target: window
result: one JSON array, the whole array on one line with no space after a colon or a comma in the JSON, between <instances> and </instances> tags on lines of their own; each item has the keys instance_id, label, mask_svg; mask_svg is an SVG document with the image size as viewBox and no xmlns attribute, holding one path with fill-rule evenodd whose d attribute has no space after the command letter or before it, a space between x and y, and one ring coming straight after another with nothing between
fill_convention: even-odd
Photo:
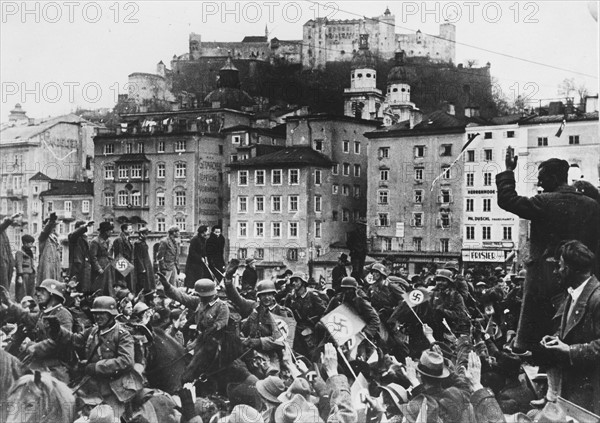
<instances>
[{"instance_id":1,"label":"window","mask_svg":"<svg viewBox=\"0 0 600 423\"><path fill-rule=\"evenodd\" d=\"M322 205L321 196L319 195L315 195L314 200L314 206L315 212L319 213L322 212Z\"/></svg>"},{"instance_id":2,"label":"window","mask_svg":"<svg viewBox=\"0 0 600 423\"><path fill-rule=\"evenodd\" d=\"M392 249L392 239L390 238L382 238L382 251L391 251Z\"/></svg>"},{"instance_id":3,"label":"window","mask_svg":"<svg viewBox=\"0 0 600 423\"><path fill-rule=\"evenodd\" d=\"M415 146L414 151L414 156L415 158L419 158L424 157L425 153L425 146Z\"/></svg>"},{"instance_id":4,"label":"window","mask_svg":"<svg viewBox=\"0 0 600 423\"><path fill-rule=\"evenodd\" d=\"M360 142L356 141L354 143L354 154L360 154L361 150L361 147Z\"/></svg>"},{"instance_id":5,"label":"window","mask_svg":"<svg viewBox=\"0 0 600 423\"><path fill-rule=\"evenodd\" d=\"M247 237L247 222L238 222L238 237L243 238Z\"/></svg>"},{"instance_id":6,"label":"window","mask_svg":"<svg viewBox=\"0 0 600 423\"><path fill-rule=\"evenodd\" d=\"M127 191L122 190L118 192L117 199L117 205L120 206L127 206L128 202L128 195Z\"/></svg>"},{"instance_id":7,"label":"window","mask_svg":"<svg viewBox=\"0 0 600 423\"><path fill-rule=\"evenodd\" d=\"M389 215L388 213L378 213L378 226L380 226L385 227L390 226Z\"/></svg>"},{"instance_id":8,"label":"window","mask_svg":"<svg viewBox=\"0 0 600 423\"><path fill-rule=\"evenodd\" d=\"M281 196L272 196L271 199L271 211L274 212L281 212Z\"/></svg>"},{"instance_id":9,"label":"window","mask_svg":"<svg viewBox=\"0 0 600 423\"><path fill-rule=\"evenodd\" d=\"M259 238L263 238L264 236L264 222L255 222L254 229L254 236Z\"/></svg>"},{"instance_id":10,"label":"window","mask_svg":"<svg viewBox=\"0 0 600 423\"><path fill-rule=\"evenodd\" d=\"M290 168L288 177L289 179L289 184L292 185L298 185L299 183L299 170L297 169L291 169Z\"/></svg>"},{"instance_id":11,"label":"window","mask_svg":"<svg viewBox=\"0 0 600 423\"><path fill-rule=\"evenodd\" d=\"M281 222L272 222L271 227L271 236L274 238L280 238L281 236Z\"/></svg>"},{"instance_id":12,"label":"window","mask_svg":"<svg viewBox=\"0 0 600 423\"><path fill-rule=\"evenodd\" d=\"M287 259L290 261L297 261L298 259L298 249L296 248L288 248L287 253Z\"/></svg>"},{"instance_id":13,"label":"window","mask_svg":"<svg viewBox=\"0 0 600 423\"><path fill-rule=\"evenodd\" d=\"M338 213L339 215L338 211L334 211L336 210L332 211L332 221L338 221Z\"/></svg>"},{"instance_id":14,"label":"window","mask_svg":"<svg viewBox=\"0 0 600 423\"><path fill-rule=\"evenodd\" d=\"M166 221L164 217L157 217L156 222L156 228L157 232L166 232Z\"/></svg>"},{"instance_id":15,"label":"window","mask_svg":"<svg viewBox=\"0 0 600 423\"><path fill-rule=\"evenodd\" d=\"M385 205L389 204L389 191L387 190L379 190L378 193L378 204Z\"/></svg>"},{"instance_id":16,"label":"window","mask_svg":"<svg viewBox=\"0 0 600 423\"><path fill-rule=\"evenodd\" d=\"M297 212L298 210L298 196L296 195L291 195L289 196L288 207L288 211L291 212Z\"/></svg>"},{"instance_id":17,"label":"window","mask_svg":"<svg viewBox=\"0 0 600 423\"><path fill-rule=\"evenodd\" d=\"M474 199L467 199L466 202L466 211L469 212L473 212L474 210Z\"/></svg>"},{"instance_id":18,"label":"window","mask_svg":"<svg viewBox=\"0 0 600 423\"><path fill-rule=\"evenodd\" d=\"M466 176L466 185L467 187L471 187L474 186L474 173L467 173Z\"/></svg>"},{"instance_id":19,"label":"window","mask_svg":"<svg viewBox=\"0 0 600 423\"><path fill-rule=\"evenodd\" d=\"M348 163L344 163L343 166L343 175L345 176L349 176L350 174L350 164Z\"/></svg>"},{"instance_id":20,"label":"window","mask_svg":"<svg viewBox=\"0 0 600 423\"><path fill-rule=\"evenodd\" d=\"M140 179L141 179L142 175L142 165L140 164L133 164L131 168L131 178Z\"/></svg>"},{"instance_id":21,"label":"window","mask_svg":"<svg viewBox=\"0 0 600 423\"><path fill-rule=\"evenodd\" d=\"M449 239L440 239L440 251L444 253L450 252L449 251Z\"/></svg>"},{"instance_id":22,"label":"window","mask_svg":"<svg viewBox=\"0 0 600 423\"><path fill-rule=\"evenodd\" d=\"M175 142L175 152L185 152L186 150L186 140L179 140Z\"/></svg>"},{"instance_id":23,"label":"window","mask_svg":"<svg viewBox=\"0 0 600 423\"><path fill-rule=\"evenodd\" d=\"M164 163L160 163L158 164L157 165L157 179L164 179L166 175L166 166Z\"/></svg>"},{"instance_id":24,"label":"window","mask_svg":"<svg viewBox=\"0 0 600 423\"><path fill-rule=\"evenodd\" d=\"M165 205L165 193L163 192L157 192L157 198L156 196L157 202L157 207L164 207Z\"/></svg>"},{"instance_id":25,"label":"window","mask_svg":"<svg viewBox=\"0 0 600 423\"><path fill-rule=\"evenodd\" d=\"M278 169L275 169L271 171L271 181L272 185L281 185L282 183L282 170Z\"/></svg>"},{"instance_id":26,"label":"window","mask_svg":"<svg viewBox=\"0 0 600 423\"><path fill-rule=\"evenodd\" d=\"M314 142L314 149L317 151L323 151L323 140L321 139L315 139Z\"/></svg>"},{"instance_id":27,"label":"window","mask_svg":"<svg viewBox=\"0 0 600 423\"><path fill-rule=\"evenodd\" d=\"M315 170L314 178L314 182L316 186L321 185L321 181L322 175L321 170Z\"/></svg>"},{"instance_id":28,"label":"window","mask_svg":"<svg viewBox=\"0 0 600 423\"><path fill-rule=\"evenodd\" d=\"M354 185L353 190L354 198L360 198L361 192L360 186L358 185Z\"/></svg>"},{"instance_id":29,"label":"window","mask_svg":"<svg viewBox=\"0 0 600 423\"><path fill-rule=\"evenodd\" d=\"M319 221L315 221L315 228L314 230L315 238L321 238L321 222Z\"/></svg>"},{"instance_id":30,"label":"window","mask_svg":"<svg viewBox=\"0 0 600 423\"><path fill-rule=\"evenodd\" d=\"M255 196L254 206L255 212L259 213L263 213L264 211L264 196Z\"/></svg>"},{"instance_id":31,"label":"window","mask_svg":"<svg viewBox=\"0 0 600 423\"><path fill-rule=\"evenodd\" d=\"M241 186L247 186L248 184L248 171L244 170L240 170L238 173L238 185Z\"/></svg>"},{"instance_id":32,"label":"window","mask_svg":"<svg viewBox=\"0 0 600 423\"><path fill-rule=\"evenodd\" d=\"M444 165L441 167L442 175L442 179L447 179L445 180L451 179L451 170L449 165Z\"/></svg>"},{"instance_id":33,"label":"window","mask_svg":"<svg viewBox=\"0 0 600 423\"><path fill-rule=\"evenodd\" d=\"M108 143L104 145L104 153L105 155L109 155L114 154L114 144L112 143Z\"/></svg>"},{"instance_id":34,"label":"window","mask_svg":"<svg viewBox=\"0 0 600 423\"><path fill-rule=\"evenodd\" d=\"M238 160L238 156L236 154L232 154L230 157L230 161L233 162L237 162Z\"/></svg>"},{"instance_id":35,"label":"window","mask_svg":"<svg viewBox=\"0 0 600 423\"><path fill-rule=\"evenodd\" d=\"M67 212L72 212L72 201L64 201L64 211Z\"/></svg>"},{"instance_id":36,"label":"window","mask_svg":"<svg viewBox=\"0 0 600 423\"><path fill-rule=\"evenodd\" d=\"M466 239L469 240L474 240L475 238L475 227L473 226L466 226Z\"/></svg>"},{"instance_id":37,"label":"window","mask_svg":"<svg viewBox=\"0 0 600 423\"><path fill-rule=\"evenodd\" d=\"M485 132L484 135L484 139L492 139L492 132Z\"/></svg>"},{"instance_id":38,"label":"window","mask_svg":"<svg viewBox=\"0 0 600 423\"><path fill-rule=\"evenodd\" d=\"M440 226L443 228L448 228L450 225L450 214L446 212L442 213L440 213Z\"/></svg>"},{"instance_id":39,"label":"window","mask_svg":"<svg viewBox=\"0 0 600 423\"><path fill-rule=\"evenodd\" d=\"M342 184L342 194L346 196L349 196L349 185L344 184L343 186Z\"/></svg>"},{"instance_id":40,"label":"window","mask_svg":"<svg viewBox=\"0 0 600 423\"><path fill-rule=\"evenodd\" d=\"M378 156L381 158L389 158L389 147L380 147L378 151Z\"/></svg>"},{"instance_id":41,"label":"window","mask_svg":"<svg viewBox=\"0 0 600 423\"><path fill-rule=\"evenodd\" d=\"M443 156L451 156L452 154L452 145L450 144L445 144L441 146L441 150L440 155Z\"/></svg>"},{"instance_id":42,"label":"window","mask_svg":"<svg viewBox=\"0 0 600 423\"><path fill-rule=\"evenodd\" d=\"M490 240L491 238L491 227L487 226L483 226L485 227L482 227L482 239L485 240Z\"/></svg>"},{"instance_id":43,"label":"window","mask_svg":"<svg viewBox=\"0 0 600 423\"><path fill-rule=\"evenodd\" d=\"M238 199L238 213L245 213L248 211L247 204L247 197L245 196L239 196Z\"/></svg>"},{"instance_id":44,"label":"window","mask_svg":"<svg viewBox=\"0 0 600 423\"><path fill-rule=\"evenodd\" d=\"M224 153L224 146L222 145L218 145L218 152L220 156L221 154L221 157Z\"/></svg>"},{"instance_id":45,"label":"window","mask_svg":"<svg viewBox=\"0 0 600 423\"><path fill-rule=\"evenodd\" d=\"M508 241L512 240L512 227L505 226L504 228L503 226L503 240L507 240Z\"/></svg>"},{"instance_id":46,"label":"window","mask_svg":"<svg viewBox=\"0 0 600 423\"><path fill-rule=\"evenodd\" d=\"M175 166L175 178L186 178L187 164L185 163L176 163Z\"/></svg>"},{"instance_id":47,"label":"window","mask_svg":"<svg viewBox=\"0 0 600 423\"><path fill-rule=\"evenodd\" d=\"M246 259L248 256L248 252L247 248L239 248L238 251L238 259Z\"/></svg>"},{"instance_id":48,"label":"window","mask_svg":"<svg viewBox=\"0 0 600 423\"><path fill-rule=\"evenodd\" d=\"M82 213L89 213L90 209L90 201L88 200L83 200L82 203L81 209Z\"/></svg>"},{"instance_id":49,"label":"window","mask_svg":"<svg viewBox=\"0 0 600 423\"><path fill-rule=\"evenodd\" d=\"M450 203L452 200L451 191L447 189L444 189L440 191L440 202L443 203Z\"/></svg>"},{"instance_id":50,"label":"window","mask_svg":"<svg viewBox=\"0 0 600 423\"><path fill-rule=\"evenodd\" d=\"M413 238L413 249L418 252L422 251L422 238Z\"/></svg>"},{"instance_id":51,"label":"window","mask_svg":"<svg viewBox=\"0 0 600 423\"><path fill-rule=\"evenodd\" d=\"M483 212L491 212L491 199L483 199Z\"/></svg>"},{"instance_id":52,"label":"window","mask_svg":"<svg viewBox=\"0 0 600 423\"><path fill-rule=\"evenodd\" d=\"M492 182L492 174L491 172L488 172L484 173L484 185L487 186L491 186Z\"/></svg>"},{"instance_id":53,"label":"window","mask_svg":"<svg viewBox=\"0 0 600 423\"><path fill-rule=\"evenodd\" d=\"M389 179L389 170L380 170L380 181L388 181Z\"/></svg>"},{"instance_id":54,"label":"window","mask_svg":"<svg viewBox=\"0 0 600 423\"><path fill-rule=\"evenodd\" d=\"M338 184L332 184L332 194L336 195L338 194L339 186Z\"/></svg>"},{"instance_id":55,"label":"window","mask_svg":"<svg viewBox=\"0 0 600 423\"><path fill-rule=\"evenodd\" d=\"M345 222L349 222L350 218L350 213L348 209L343 209L342 212L342 221Z\"/></svg>"},{"instance_id":56,"label":"window","mask_svg":"<svg viewBox=\"0 0 600 423\"><path fill-rule=\"evenodd\" d=\"M119 179L126 179L128 176L128 172L129 170L127 166L121 165L118 168L118 175Z\"/></svg>"},{"instance_id":57,"label":"window","mask_svg":"<svg viewBox=\"0 0 600 423\"><path fill-rule=\"evenodd\" d=\"M506 137L509 138L514 138L515 136L515 132L513 131L507 131L506 133Z\"/></svg>"},{"instance_id":58,"label":"window","mask_svg":"<svg viewBox=\"0 0 600 423\"><path fill-rule=\"evenodd\" d=\"M339 173L339 163L338 165L337 163L332 166L332 174L334 175L338 175Z\"/></svg>"},{"instance_id":59,"label":"window","mask_svg":"<svg viewBox=\"0 0 600 423\"><path fill-rule=\"evenodd\" d=\"M255 173L255 184L258 185L265 185L265 170L256 170Z\"/></svg>"},{"instance_id":60,"label":"window","mask_svg":"<svg viewBox=\"0 0 600 423\"><path fill-rule=\"evenodd\" d=\"M422 168L416 168L414 169L415 173L415 180L418 181L423 181L423 177L424 169Z\"/></svg>"},{"instance_id":61,"label":"window","mask_svg":"<svg viewBox=\"0 0 600 423\"><path fill-rule=\"evenodd\" d=\"M546 137L539 137L537 138L538 146L548 146L548 138Z\"/></svg>"},{"instance_id":62,"label":"window","mask_svg":"<svg viewBox=\"0 0 600 423\"><path fill-rule=\"evenodd\" d=\"M414 202L417 203L422 203L423 201L423 190L414 190Z\"/></svg>"},{"instance_id":63,"label":"window","mask_svg":"<svg viewBox=\"0 0 600 423\"><path fill-rule=\"evenodd\" d=\"M475 151L473 150L468 150L467 153L467 162L475 162Z\"/></svg>"},{"instance_id":64,"label":"window","mask_svg":"<svg viewBox=\"0 0 600 423\"><path fill-rule=\"evenodd\" d=\"M574 145L579 144L579 135L572 135L570 136L569 137L569 143L570 145Z\"/></svg>"},{"instance_id":65,"label":"window","mask_svg":"<svg viewBox=\"0 0 600 423\"><path fill-rule=\"evenodd\" d=\"M354 164L354 176L356 177L360 177L361 171L361 169L360 164Z\"/></svg>"},{"instance_id":66,"label":"window","mask_svg":"<svg viewBox=\"0 0 600 423\"><path fill-rule=\"evenodd\" d=\"M180 207L185 206L186 204L186 195L185 191L176 191L175 194L175 206Z\"/></svg>"},{"instance_id":67,"label":"window","mask_svg":"<svg viewBox=\"0 0 600 423\"><path fill-rule=\"evenodd\" d=\"M111 207L114 205L114 193L110 192L106 192L105 194L104 192L104 206Z\"/></svg>"},{"instance_id":68,"label":"window","mask_svg":"<svg viewBox=\"0 0 600 423\"><path fill-rule=\"evenodd\" d=\"M165 142L163 141L159 141L157 145L157 152L160 153L164 153L165 151Z\"/></svg>"},{"instance_id":69,"label":"window","mask_svg":"<svg viewBox=\"0 0 600 423\"><path fill-rule=\"evenodd\" d=\"M264 248L257 248L256 247L254 256L256 259L263 260L264 258Z\"/></svg>"},{"instance_id":70,"label":"window","mask_svg":"<svg viewBox=\"0 0 600 423\"><path fill-rule=\"evenodd\" d=\"M104 179L107 180L113 180L114 178L114 165L112 164L106 164L104 167Z\"/></svg>"},{"instance_id":71,"label":"window","mask_svg":"<svg viewBox=\"0 0 600 423\"><path fill-rule=\"evenodd\" d=\"M232 135L232 144L241 144L241 135Z\"/></svg>"},{"instance_id":72,"label":"window","mask_svg":"<svg viewBox=\"0 0 600 423\"><path fill-rule=\"evenodd\" d=\"M127 154L131 154L133 151L133 144L131 143L127 143L126 146L125 153Z\"/></svg>"},{"instance_id":73,"label":"window","mask_svg":"<svg viewBox=\"0 0 600 423\"><path fill-rule=\"evenodd\" d=\"M484 149L485 162L486 161L492 161L493 159L493 150L491 149Z\"/></svg>"},{"instance_id":74,"label":"window","mask_svg":"<svg viewBox=\"0 0 600 423\"><path fill-rule=\"evenodd\" d=\"M288 227L288 238L297 238L298 236L298 222L289 222Z\"/></svg>"},{"instance_id":75,"label":"window","mask_svg":"<svg viewBox=\"0 0 600 423\"><path fill-rule=\"evenodd\" d=\"M343 152L345 153L349 153L350 149L349 145L349 141L348 140L344 140L343 143Z\"/></svg>"},{"instance_id":76,"label":"window","mask_svg":"<svg viewBox=\"0 0 600 423\"><path fill-rule=\"evenodd\" d=\"M131 195L131 205L134 206L138 207L142 204L140 202L141 200L141 193L138 191L133 191Z\"/></svg>"},{"instance_id":77,"label":"window","mask_svg":"<svg viewBox=\"0 0 600 423\"><path fill-rule=\"evenodd\" d=\"M423 227L423 213L421 212L413 212L412 226L417 227Z\"/></svg>"}]
</instances>

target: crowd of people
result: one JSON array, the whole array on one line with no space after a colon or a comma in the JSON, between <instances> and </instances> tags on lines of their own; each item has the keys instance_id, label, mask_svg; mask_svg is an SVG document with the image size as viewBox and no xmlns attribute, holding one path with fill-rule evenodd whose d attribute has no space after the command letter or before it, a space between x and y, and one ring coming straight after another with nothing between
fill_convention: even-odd
<instances>
[{"instance_id":1,"label":"crowd of people","mask_svg":"<svg viewBox=\"0 0 600 423\"><path fill-rule=\"evenodd\" d=\"M4 230L20 218L16 214L0 224L0 321L3 347L0 351L0 400L6 421L22 421L28 412L17 402L27 381L40 388L50 378L59 386L67 386L77 399L70 414L62 407L47 405L41 421L116 422L174 421L190 422L433 422L568 422L564 403L575 403L591 421L600 413L600 282L596 279L600 206L590 196L566 184L565 162L554 158L540 166L540 185L545 192L531 198L516 195L513 171L517 159L507 156L507 171L497 175L499 205L531 221L530 259L525 268L511 274L502 265L491 271L463 267L455 260L414 275L385 261L350 271L348 256L342 253L326 284L296 269L259 281L253 259L224 261L221 227L200 226L191 243L185 271L178 269L178 228L171 228L154 253L148 249L146 228L135 233L127 223L111 243L113 224L100 222L97 237L87 241L94 222L78 222L69 237L69 269L61 274L55 230L57 217L51 214L39 239L39 257L33 258L34 237L24 234L21 249L13 255ZM14 295L8 290L15 270Z\"/></svg>"}]
</instances>

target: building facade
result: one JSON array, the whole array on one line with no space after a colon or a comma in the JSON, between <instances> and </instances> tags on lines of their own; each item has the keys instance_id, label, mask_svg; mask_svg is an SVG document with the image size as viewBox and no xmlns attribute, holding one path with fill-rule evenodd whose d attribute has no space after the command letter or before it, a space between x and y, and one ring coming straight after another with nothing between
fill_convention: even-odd
<instances>
[{"instance_id":1,"label":"building facade","mask_svg":"<svg viewBox=\"0 0 600 423\"><path fill-rule=\"evenodd\" d=\"M425 266L442 263L460 257L462 232L461 224L463 184L460 166L449 168L463 148L465 136L465 124L456 117L445 112L437 111L423 117L423 121L411 128L407 121L364 134L369 139L367 229L369 241L369 255L378 258L386 258L397 265L408 268L410 273L418 273Z\"/></svg>"}]
</instances>

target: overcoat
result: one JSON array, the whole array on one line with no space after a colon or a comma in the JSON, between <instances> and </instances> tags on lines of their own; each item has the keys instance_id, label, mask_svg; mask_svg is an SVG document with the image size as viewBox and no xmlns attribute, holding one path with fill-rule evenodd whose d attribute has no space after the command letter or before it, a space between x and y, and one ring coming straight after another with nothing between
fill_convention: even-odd
<instances>
[{"instance_id":1,"label":"overcoat","mask_svg":"<svg viewBox=\"0 0 600 423\"><path fill-rule=\"evenodd\" d=\"M44 279L52 279L60 281L62 280L61 274L62 272L61 259L61 247L57 236L51 232L57 224L57 222L50 219L44 228L38 238L40 255L37 276L37 287Z\"/></svg>"},{"instance_id":2,"label":"overcoat","mask_svg":"<svg viewBox=\"0 0 600 423\"><path fill-rule=\"evenodd\" d=\"M89 243L86 234L87 230L87 226L84 224L68 235L69 249L69 277L75 276L79 284L78 289L84 292L89 292L91 285L91 268L89 254Z\"/></svg>"},{"instance_id":3,"label":"overcoat","mask_svg":"<svg viewBox=\"0 0 600 423\"><path fill-rule=\"evenodd\" d=\"M8 289L11 283L15 263L11 248L11 244L8 236L6 233L6 229L12 224L12 220L9 218L5 218L0 224L0 284Z\"/></svg>"}]
</instances>

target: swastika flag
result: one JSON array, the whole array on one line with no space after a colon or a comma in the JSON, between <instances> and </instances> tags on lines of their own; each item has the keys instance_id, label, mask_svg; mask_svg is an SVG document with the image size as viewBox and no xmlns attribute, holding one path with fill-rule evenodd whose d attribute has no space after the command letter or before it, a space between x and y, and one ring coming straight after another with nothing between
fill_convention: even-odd
<instances>
[{"instance_id":1,"label":"swastika flag","mask_svg":"<svg viewBox=\"0 0 600 423\"><path fill-rule=\"evenodd\" d=\"M365 322L348 307L343 304L321 318L321 322L325 325L329 332L336 342L338 346L342 345L359 332L366 326Z\"/></svg>"},{"instance_id":2,"label":"swastika flag","mask_svg":"<svg viewBox=\"0 0 600 423\"><path fill-rule=\"evenodd\" d=\"M293 347L296 326L296 322L293 318L276 315L272 313L272 316L275 322L280 333L283 337L288 346Z\"/></svg>"},{"instance_id":3,"label":"swastika flag","mask_svg":"<svg viewBox=\"0 0 600 423\"><path fill-rule=\"evenodd\" d=\"M412 308L430 299L430 293L424 290L416 289L407 293L403 294L403 297L408 306Z\"/></svg>"},{"instance_id":4,"label":"swastika flag","mask_svg":"<svg viewBox=\"0 0 600 423\"><path fill-rule=\"evenodd\" d=\"M114 261L113 265L117 271L123 275L123 276L127 276L134 268L134 267L128 260L121 256L116 260Z\"/></svg>"}]
</instances>

